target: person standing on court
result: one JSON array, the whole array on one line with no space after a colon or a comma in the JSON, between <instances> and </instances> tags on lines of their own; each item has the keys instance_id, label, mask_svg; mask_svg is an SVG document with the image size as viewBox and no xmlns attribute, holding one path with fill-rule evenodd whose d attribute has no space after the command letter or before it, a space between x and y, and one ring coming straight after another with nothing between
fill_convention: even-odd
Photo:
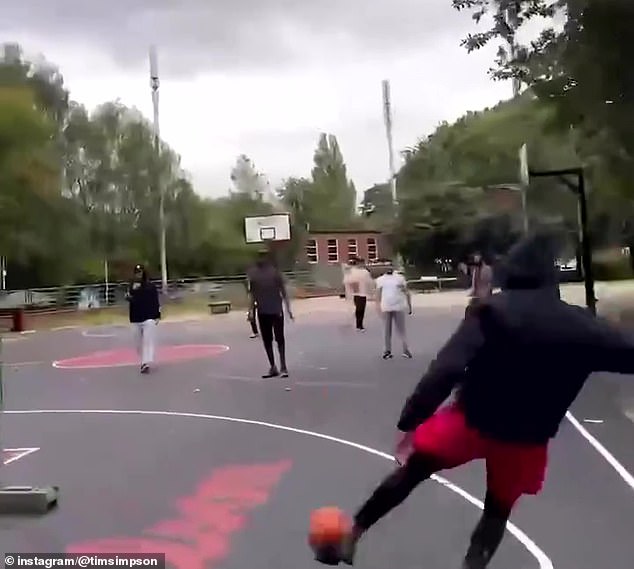
<instances>
[{"instance_id":1,"label":"person standing on court","mask_svg":"<svg viewBox=\"0 0 634 569\"><path fill-rule=\"evenodd\" d=\"M126 296L129 304L129 319L135 328L136 349L141 363L140 371L144 374L149 373L150 365L154 364L156 327L161 317L161 311L158 290L150 280L146 270L142 265L135 265L133 278Z\"/></svg>"},{"instance_id":2,"label":"person standing on court","mask_svg":"<svg viewBox=\"0 0 634 569\"><path fill-rule=\"evenodd\" d=\"M472 303L476 303L481 300L487 298L493 294L493 271L491 266L487 264L483 256L480 252L476 252L473 256L472 261L472 268L471 291Z\"/></svg>"},{"instance_id":3,"label":"person standing on court","mask_svg":"<svg viewBox=\"0 0 634 569\"><path fill-rule=\"evenodd\" d=\"M265 379L279 376L288 377L286 358L284 328L284 308L292 321L293 317L283 277L277 268L271 261L268 251L263 250L258 253L256 264L248 271L250 306L251 313L256 314L262 340L269 364L269 371L261 377ZM280 362L279 372L276 364L273 346L274 339L277 344Z\"/></svg>"},{"instance_id":4,"label":"person standing on court","mask_svg":"<svg viewBox=\"0 0 634 569\"><path fill-rule=\"evenodd\" d=\"M368 269L365 267L363 259L356 258L350 261L351 266L344 278L344 286L346 290L346 295L348 298L352 297L355 310L355 324L358 331L365 332L364 321L368 298L372 295L374 284L372 277Z\"/></svg>"},{"instance_id":5,"label":"person standing on court","mask_svg":"<svg viewBox=\"0 0 634 569\"><path fill-rule=\"evenodd\" d=\"M376 287L377 293L376 302L384 321L384 334L385 348L382 359L392 359L392 331L394 326L402 343L403 357L411 359L412 355L409 349L406 334L406 314L412 315L411 296L407 287L407 282L403 275L395 272L393 266L390 265L385 273L376 280Z\"/></svg>"},{"instance_id":6,"label":"person standing on court","mask_svg":"<svg viewBox=\"0 0 634 569\"><path fill-rule=\"evenodd\" d=\"M398 466L376 489L355 515L353 528L340 541L335 560L352 565L358 540L372 527L406 499L415 488L435 473L481 459L485 461L487 472L483 513L472 534L463 563L462 569L486 569L500 544L511 514L521 496L538 494L542 488L547 468L549 443L556 435L567 412L592 372L634 374L634 343L630 337L581 307L568 304L558 297L554 240L548 235L535 234L527 237L511 249L504 263L502 291L483 300L469 310L453 335L439 352L406 402L397 423L396 459ZM454 401L443 404L455 390Z\"/></svg>"}]
</instances>

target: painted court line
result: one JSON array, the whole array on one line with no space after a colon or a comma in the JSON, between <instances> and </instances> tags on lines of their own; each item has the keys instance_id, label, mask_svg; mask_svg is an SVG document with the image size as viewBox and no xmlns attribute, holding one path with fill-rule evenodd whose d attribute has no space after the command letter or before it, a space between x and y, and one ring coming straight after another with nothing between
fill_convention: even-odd
<instances>
[{"instance_id":1,"label":"painted court line","mask_svg":"<svg viewBox=\"0 0 634 569\"><path fill-rule=\"evenodd\" d=\"M191 418L223 421L251 425L280 431L284 431L307 436L332 442L352 448L394 462L394 457L382 451L344 439L312 431L256 420L197 413L168 411L130 410L96 410L77 409L73 410L8 410L3 413L10 415L27 415L48 414L55 415L72 414L137 415L159 416ZM517 526L509 521L506 528L526 549L537 561L540 569L554 569L552 562L542 549ZM442 477L433 474L432 479L479 509L484 510L484 503L453 483Z\"/></svg>"},{"instance_id":2,"label":"painted court line","mask_svg":"<svg viewBox=\"0 0 634 569\"><path fill-rule=\"evenodd\" d=\"M30 366L43 365L47 365L51 362L43 361L25 361L21 362L5 362L2 364L6 367L14 367L12 368Z\"/></svg>"},{"instance_id":3,"label":"painted court line","mask_svg":"<svg viewBox=\"0 0 634 569\"><path fill-rule=\"evenodd\" d=\"M3 462L3 465L7 465L17 461L24 457L29 455L40 450L40 447L22 447L20 448L9 448L3 449L3 452L14 453L16 454Z\"/></svg>"},{"instance_id":4,"label":"painted court line","mask_svg":"<svg viewBox=\"0 0 634 569\"><path fill-rule=\"evenodd\" d=\"M609 451L590 433L580 423L569 411L566 416L566 418L579 433L598 453L616 472L634 492L634 477L616 458L613 454Z\"/></svg>"},{"instance_id":5,"label":"painted court line","mask_svg":"<svg viewBox=\"0 0 634 569\"><path fill-rule=\"evenodd\" d=\"M376 384L366 383L343 382L331 381L298 381L293 383L298 386L315 387L333 387L350 388L357 389L355 388L366 389L376 387Z\"/></svg>"}]
</instances>

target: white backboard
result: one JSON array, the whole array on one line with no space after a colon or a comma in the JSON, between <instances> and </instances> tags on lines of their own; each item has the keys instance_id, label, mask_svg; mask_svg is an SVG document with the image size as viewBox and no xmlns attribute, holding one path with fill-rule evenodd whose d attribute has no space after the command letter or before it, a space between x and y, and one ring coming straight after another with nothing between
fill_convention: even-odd
<instances>
[{"instance_id":1,"label":"white backboard","mask_svg":"<svg viewBox=\"0 0 634 569\"><path fill-rule=\"evenodd\" d=\"M527 146L525 143L520 149L519 153L520 169L520 180L523 185L528 186L530 183L530 177L528 161L528 153Z\"/></svg>"},{"instance_id":2,"label":"white backboard","mask_svg":"<svg viewBox=\"0 0 634 569\"><path fill-rule=\"evenodd\" d=\"M246 243L260 243L270 241L285 241L290 240L290 216L286 213L281 214L275 214L267 216L254 216L246 217L244 221Z\"/></svg>"}]
</instances>

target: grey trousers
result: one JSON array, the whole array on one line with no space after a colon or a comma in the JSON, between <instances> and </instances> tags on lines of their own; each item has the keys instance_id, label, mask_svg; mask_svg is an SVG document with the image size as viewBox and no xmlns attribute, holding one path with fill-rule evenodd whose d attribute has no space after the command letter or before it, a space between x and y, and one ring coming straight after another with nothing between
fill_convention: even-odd
<instances>
[{"instance_id":1,"label":"grey trousers","mask_svg":"<svg viewBox=\"0 0 634 569\"><path fill-rule=\"evenodd\" d=\"M405 311L387 311L383 313L384 323L384 328L385 352L391 352L392 342L392 331L394 325L398 335L402 341L404 350L408 349L405 325Z\"/></svg>"}]
</instances>

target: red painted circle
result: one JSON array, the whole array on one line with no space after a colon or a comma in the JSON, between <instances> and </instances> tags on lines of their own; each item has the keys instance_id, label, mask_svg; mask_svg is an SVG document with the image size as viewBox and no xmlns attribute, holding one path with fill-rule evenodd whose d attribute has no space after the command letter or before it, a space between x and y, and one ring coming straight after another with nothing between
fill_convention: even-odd
<instances>
[{"instance_id":1,"label":"red painted circle","mask_svg":"<svg viewBox=\"0 0 634 569\"><path fill-rule=\"evenodd\" d=\"M78 369L135 366L140 365L139 357L134 349L125 348L95 352L81 356L60 360L53 362L53 366L60 369ZM204 344L202 345L181 345L161 346L157 348L155 362L160 363L172 363L214 357L228 351L230 347L223 345Z\"/></svg>"}]
</instances>

